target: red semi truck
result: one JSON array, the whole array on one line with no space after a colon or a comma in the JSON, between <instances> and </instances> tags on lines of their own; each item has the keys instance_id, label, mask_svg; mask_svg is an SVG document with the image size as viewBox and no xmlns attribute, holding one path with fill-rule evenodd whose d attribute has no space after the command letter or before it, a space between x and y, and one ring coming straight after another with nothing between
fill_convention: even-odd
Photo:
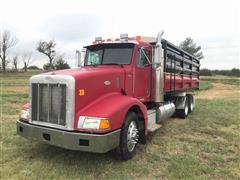
<instances>
[{"instance_id":1,"label":"red semi truck","mask_svg":"<svg viewBox=\"0 0 240 180\"><path fill-rule=\"evenodd\" d=\"M200 65L199 60L162 38L163 32L159 32L156 38L138 36L131 38L125 34L121 35L119 39L111 39L103 40L100 37L96 38L92 45L86 46L86 52L84 60L84 65L75 69L55 71L36 75L30 78L30 88L29 103L24 105L17 123L17 133L26 138L37 140L53 145L68 149L74 150L103 153L113 150L124 160L132 158L135 153L137 143L146 143L146 136L161 127L161 123L170 117L174 114L179 117L186 118L193 110L195 103L194 98L191 92L199 88L199 69Z\"/></svg>"}]
</instances>

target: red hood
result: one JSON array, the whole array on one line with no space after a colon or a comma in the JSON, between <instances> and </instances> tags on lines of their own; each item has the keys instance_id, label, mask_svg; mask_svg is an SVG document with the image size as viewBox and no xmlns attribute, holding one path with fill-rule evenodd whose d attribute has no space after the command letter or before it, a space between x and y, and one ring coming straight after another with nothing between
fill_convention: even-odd
<instances>
[{"instance_id":1,"label":"red hood","mask_svg":"<svg viewBox=\"0 0 240 180\"><path fill-rule=\"evenodd\" d=\"M69 75L74 77L77 83L79 80L88 79L99 79L99 76L103 78L104 80L108 80L108 78L112 77L112 75L116 76L116 77L120 75L120 74L123 75L124 73L124 71L122 67L114 65L110 66L111 65L100 65L102 66L97 66L95 67L91 66L87 66L80 68L69 69L65 70L61 70L45 73L46 74L66 75Z\"/></svg>"},{"instance_id":2,"label":"red hood","mask_svg":"<svg viewBox=\"0 0 240 180\"><path fill-rule=\"evenodd\" d=\"M61 70L54 71L45 73L46 74L52 74L52 73L60 75L69 75L75 77L80 75L80 76L84 74L88 74L90 73L102 71L106 72L106 70L117 68L112 66L110 68L109 65L107 66L95 66L97 67L91 66L86 66L81 68L77 68Z\"/></svg>"},{"instance_id":3,"label":"red hood","mask_svg":"<svg viewBox=\"0 0 240 180\"><path fill-rule=\"evenodd\" d=\"M97 66L95 67L91 66L73 69L56 71L49 73L52 73L60 75L69 75L74 77L76 82L75 85L75 109L76 111L80 111L85 107L98 98L105 94L113 92L121 92L121 89L124 89L124 70L122 67L114 65L109 65L103 66ZM80 90L85 92L80 93Z\"/></svg>"}]
</instances>

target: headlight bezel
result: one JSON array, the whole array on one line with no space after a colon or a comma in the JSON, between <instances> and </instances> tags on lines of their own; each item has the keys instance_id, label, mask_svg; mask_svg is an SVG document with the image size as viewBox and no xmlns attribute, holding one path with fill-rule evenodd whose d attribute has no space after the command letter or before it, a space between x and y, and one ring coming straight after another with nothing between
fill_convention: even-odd
<instances>
[{"instance_id":1,"label":"headlight bezel","mask_svg":"<svg viewBox=\"0 0 240 180\"><path fill-rule=\"evenodd\" d=\"M105 131L111 129L110 122L110 118L95 117L89 116L80 116L78 120L77 128L83 130L100 131Z\"/></svg>"}]
</instances>

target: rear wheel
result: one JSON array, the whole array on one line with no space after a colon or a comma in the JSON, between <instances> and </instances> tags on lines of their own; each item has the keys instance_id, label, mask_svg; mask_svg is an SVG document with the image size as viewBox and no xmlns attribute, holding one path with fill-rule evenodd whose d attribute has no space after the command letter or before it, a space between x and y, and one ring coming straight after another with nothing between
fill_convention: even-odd
<instances>
[{"instance_id":1,"label":"rear wheel","mask_svg":"<svg viewBox=\"0 0 240 180\"><path fill-rule=\"evenodd\" d=\"M131 159L134 155L136 151L136 146L138 142L139 138L139 132L138 121L138 117L135 112L130 111L127 115L121 131L120 144L120 145L117 150L117 152L122 160L126 160Z\"/></svg>"},{"instance_id":2,"label":"rear wheel","mask_svg":"<svg viewBox=\"0 0 240 180\"><path fill-rule=\"evenodd\" d=\"M188 100L189 108L188 113L191 113L193 111L194 107L194 98L190 93L188 96Z\"/></svg>"},{"instance_id":3,"label":"rear wheel","mask_svg":"<svg viewBox=\"0 0 240 180\"><path fill-rule=\"evenodd\" d=\"M188 116L189 110L189 101L187 95L186 98L184 105L184 108L182 109L177 109L176 112L177 116L181 118L186 118Z\"/></svg>"}]
</instances>

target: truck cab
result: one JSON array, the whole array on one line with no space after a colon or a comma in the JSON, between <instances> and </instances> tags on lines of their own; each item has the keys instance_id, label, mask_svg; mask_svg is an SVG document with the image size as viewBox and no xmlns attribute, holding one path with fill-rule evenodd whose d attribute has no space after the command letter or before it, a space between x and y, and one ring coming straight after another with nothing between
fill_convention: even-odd
<instances>
[{"instance_id":1,"label":"truck cab","mask_svg":"<svg viewBox=\"0 0 240 180\"><path fill-rule=\"evenodd\" d=\"M175 113L180 117L185 118L194 108L194 100L193 95L188 92L198 88L199 84L199 61L191 55L181 50L172 44L162 38L162 32L155 38L137 36L133 38L129 38L126 34L120 36L120 39L111 39L103 40L100 38L96 38L92 45L86 46L86 51L83 66L74 69L48 72L31 77L29 83L30 87L29 98L29 102L23 106L22 112L17 122L17 130L18 134L26 138L33 139L64 148L74 150L104 153L112 150L124 160L132 158L136 151L136 145L139 143L145 143L147 134L156 130L161 127L161 123L170 117Z\"/></svg>"}]
</instances>

